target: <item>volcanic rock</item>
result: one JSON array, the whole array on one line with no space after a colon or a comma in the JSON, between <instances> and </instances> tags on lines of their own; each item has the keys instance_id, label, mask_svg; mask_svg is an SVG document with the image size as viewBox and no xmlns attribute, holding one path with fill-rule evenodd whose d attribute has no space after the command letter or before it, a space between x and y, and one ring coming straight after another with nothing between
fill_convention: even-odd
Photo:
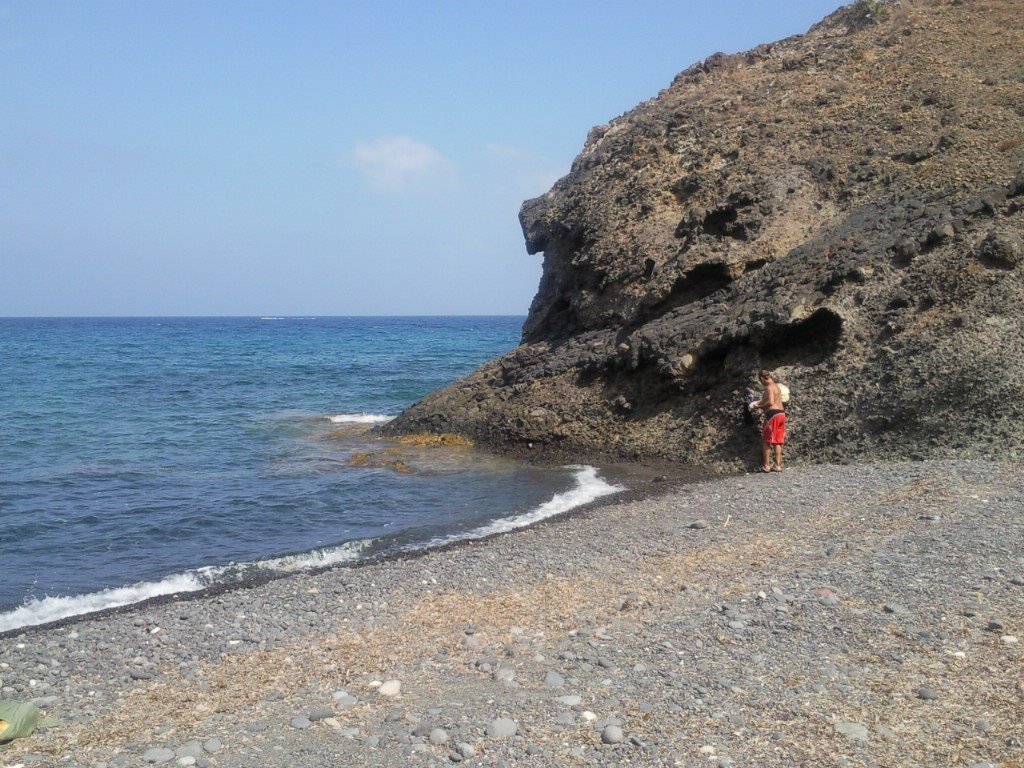
<instances>
[{"instance_id":1,"label":"volcanic rock","mask_svg":"<svg viewBox=\"0 0 1024 768\"><path fill-rule=\"evenodd\" d=\"M519 215L529 254L544 253L543 277L526 319L521 346L409 408L383 431L458 433L496 450L631 458L661 456L702 463L737 464L756 452L756 432L740 418L742 400L755 389L754 371L768 367L791 388L788 456L806 461L1024 455L1024 158L1024 17L1018 0L892 4L885 15L866 16L861 2L841 8L804 34L734 55L716 54L680 73L661 94L591 132L570 171L547 194L524 203Z\"/></svg>"}]
</instances>

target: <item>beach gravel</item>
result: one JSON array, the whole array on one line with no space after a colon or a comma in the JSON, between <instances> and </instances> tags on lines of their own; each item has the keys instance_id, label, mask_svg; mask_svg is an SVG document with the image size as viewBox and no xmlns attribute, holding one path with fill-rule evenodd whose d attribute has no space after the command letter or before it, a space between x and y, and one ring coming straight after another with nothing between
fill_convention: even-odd
<instances>
[{"instance_id":1,"label":"beach gravel","mask_svg":"<svg viewBox=\"0 0 1024 768\"><path fill-rule=\"evenodd\" d=\"M966 766L1012 764L1024 751L1020 722L1024 693L1021 676L1024 590L1012 580L1024 571L1024 468L1015 464L967 460L843 466L790 466L785 473L659 482L654 496L635 492L517 532L399 559L296 575L241 589L164 600L54 626L19 631L0 637L1 698L36 702L63 724L2 747L3 765L138 767L171 763L226 768L355 765L388 768L462 763L499 766L803 766Z\"/></svg>"}]
</instances>

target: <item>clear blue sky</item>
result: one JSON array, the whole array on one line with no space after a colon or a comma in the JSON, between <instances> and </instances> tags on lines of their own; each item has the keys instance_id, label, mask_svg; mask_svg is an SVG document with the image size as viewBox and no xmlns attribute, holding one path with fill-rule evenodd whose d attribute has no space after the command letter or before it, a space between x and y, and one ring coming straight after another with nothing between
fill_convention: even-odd
<instances>
[{"instance_id":1,"label":"clear blue sky","mask_svg":"<svg viewBox=\"0 0 1024 768\"><path fill-rule=\"evenodd\" d=\"M839 0L661 1L602 0L286 2L0 0L0 315L195 315L524 314L538 285L542 256L527 256L516 216L522 200L542 193L568 169L589 130L659 93L680 70L718 50L735 52L802 31L840 5Z\"/></svg>"}]
</instances>

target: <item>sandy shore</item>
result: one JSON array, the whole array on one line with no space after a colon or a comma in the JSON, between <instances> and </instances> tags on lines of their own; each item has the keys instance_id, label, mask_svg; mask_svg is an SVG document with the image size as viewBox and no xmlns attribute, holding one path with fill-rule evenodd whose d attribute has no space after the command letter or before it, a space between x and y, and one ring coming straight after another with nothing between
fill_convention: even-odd
<instances>
[{"instance_id":1,"label":"sandy shore","mask_svg":"<svg viewBox=\"0 0 1024 768\"><path fill-rule=\"evenodd\" d=\"M65 726L0 747L0 765L129 766L152 764L214 766L438 766L458 762L483 765L794 766L962 766L1014 764L1024 752L1024 598L1024 468L980 461L851 466L794 467L779 475L731 477L692 484L665 484L657 495L619 500L517 532L404 560L296 576L196 600L172 601L0 639L0 699L33 700Z\"/></svg>"}]
</instances>

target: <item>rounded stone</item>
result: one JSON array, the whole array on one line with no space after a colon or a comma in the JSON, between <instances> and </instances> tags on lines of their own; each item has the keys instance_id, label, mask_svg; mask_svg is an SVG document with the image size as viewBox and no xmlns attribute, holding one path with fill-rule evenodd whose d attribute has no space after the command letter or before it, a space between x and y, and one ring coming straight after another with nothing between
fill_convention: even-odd
<instances>
[{"instance_id":1,"label":"rounded stone","mask_svg":"<svg viewBox=\"0 0 1024 768\"><path fill-rule=\"evenodd\" d=\"M549 671L545 676L545 685L550 688L560 688L564 686L564 679L561 675L554 671Z\"/></svg>"},{"instance_id":2,"label":"rounded stone","mask_svg":"<svg viewBox=\"0 0 1024 768\"><path fill-rule=\"evenodd\" d=\"M486 729L486 734L489 738L496 739L508 738L514 736L518 731L518 726L516 722L509 718L497 718L489 723Z\"/></svg>"},{"instance_id":3,"label":"rounded stone","mask_svg":"<svg viewBox=\"0 0 1024 768\"><path fill-rule=\"evenodd\" d=\"M148 750L143 754L142 759L144 763L155 764L161 764L166 763L174 759L175 755L172 750L164 748L153 748Z\"/></svg>"},{"instance_id":4,"label":"rounded stone","mask_svg":"<svg viewBox=\"0 0 1024 768\"><path fill-rule=\"evenodd\" d=\"M624 733L620 727L615 725L606 725L601 733L601 739L604 744L620 744L624 739Z\"/></svg>"},{"instance_id":5,"label":"rounded stone","mask_svg":"<svg viewBox=\"0 0 1024 768\"><path fill-rule=\"evenodd\" d=\"M203 746L197 741L191 741L182 745L174 751L178 758L191 757L195 758L201 756L203 753Z\"/></svg>"},{"instance_id":6,"label":"rounded stone","mask_svg":"<svg viewBox=\"0 0 1024 768\"><path fill-rule=\"evenodd\" d=\"M514 670L506 668L500 668L493 673L493 679L498 682L511 682L515 676Z\"/></svg>"},{"instance_id":7,"label":"rounded stone","mask_svg":"<svg viewBox=\"0 0 1024 768\"><path fill-rule=\"evenodd\" d=\"M401 691L401 682L398 680L390 680L385 682L379 687L378 692L381 696L390 697L397 697Z\"/></svg>"},{"instance_id":8,"label":"rounded stone","mask_svg":"<svg viewBox=\"0 0 1024 768\"><path fill-rule=\"evenodd\" d=\"M438 745L442 745L448 742L449 737L446 731L441 728L435 728L430 731L429 737L430 743L436 746Z\"/></svg>"}]
</instances>

